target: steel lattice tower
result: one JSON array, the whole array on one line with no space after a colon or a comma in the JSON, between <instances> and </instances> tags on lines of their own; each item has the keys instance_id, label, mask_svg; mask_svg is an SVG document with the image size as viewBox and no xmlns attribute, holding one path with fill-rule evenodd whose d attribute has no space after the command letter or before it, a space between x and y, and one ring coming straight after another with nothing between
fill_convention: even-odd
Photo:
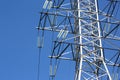
<instances>
[{"instance_id":1,"label":"steel lattice tower","mask_svg":"<svg viewBox=\"0 0 120 80\"><path fill-rule=\"evenodd\" d=\"M118 2L115 0L111 0L110 10L109 8L103 11L105 12L100 11L98 5L98 0L46 0L43 6L43 10L40 13L40 21L38 27L37 27L40 34L38 38L38 47L40 48L43 46L44 34L45 31L51 31L54 37L52 37L53 41L53 46L51 56L49 56L50 60L50 74L51 80L55 80L56 73L58 69L59 61L60 60L71 60L76 63L75 64L75 71L74 80L113 80L118 80L119 77L118 74L116 79L115 78L113 79L113 75L112 75L110 70L114 70L119 69L120 65L120 55L119 50L120 49L111 47L103 46L107 41L105 40L108 39L120 40L119 35L117 34L113 36L113 33L117 32L116 29L117 29L119 33L119 29L118 28L120 24L120 21L116 19L112 18L114 13L115 5ZM113 59L110 57L106 57L109 55L104 53L106 52L115 53L111 55ZM108 49L111 50L117 50L116 52L114 51L107 51ZM103 25L105 25L108 27L103 27ZM117 67L118 68L113 68L113 67ZM112 68L110 67L113 66Z\"/></svg>"}]
</instances>

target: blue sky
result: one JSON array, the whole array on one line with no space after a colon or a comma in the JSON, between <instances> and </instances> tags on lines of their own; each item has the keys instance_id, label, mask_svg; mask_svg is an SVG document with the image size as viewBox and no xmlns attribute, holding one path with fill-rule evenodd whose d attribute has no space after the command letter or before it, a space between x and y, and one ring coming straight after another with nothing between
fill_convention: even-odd
<instances>
[{"instance_id":1,"label":"blue sky","mask_svg":"<svg viewBox=\"0 0 120 80\"><path fill-rule=\"evenodd\" d=\"M42 5L45 0L3 0L1 1L0 2L0 80L37 80L38 64L38 57L37 38L37 31L36 27L38 26L39 18L39 13L41 10ZM42 49L41 59L40 70L40 80L49 80L49 62L48 55L50 54L47 52L51 50L49 49L51 46L51 45L49 46L48 38L45 37L45 44L43 45L47 45ZM68 63L69 68L67 67L62 66L60 69L58 76L58 78L63 77L62 79L65 80L66 76L70 76L72 75L68 74L70 69L75 69L71 67L70 68L71 63ZM62 71L63 68L67 69L63 75ZM67 63L62 63L65 64Z\"/></svg>"},{"instance_id":2,"label":"blue sky","mask_svg":"<svg viewBox=\"0 0 120 80\"><path fill-rule=\"evenodd\" d=\"M42 0L1 0L0 3L0 80L36 80L37 76L37 72L38 50L36 45L37 41L37 30L34 28L38 25L40 8L42 3ZM45 80L44 78L43 80Z\"/></svg>"}]
</instances>

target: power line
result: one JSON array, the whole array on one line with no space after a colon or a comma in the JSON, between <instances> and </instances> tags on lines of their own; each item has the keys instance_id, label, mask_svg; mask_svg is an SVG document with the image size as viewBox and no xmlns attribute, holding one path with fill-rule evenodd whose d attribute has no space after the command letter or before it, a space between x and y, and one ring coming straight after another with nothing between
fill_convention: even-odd
<instances>
[{"instance_id":1,"label":"power line","mask_svg":"<svg viewBox=\"0 0 120 80\"><path fill-rule=\"evenodd\" d=\"M40 66L41 58L41 48L39 48L38 57L38 68L37 72L38 70L37 75L37 80L40 80L40 68L41 64Z\"/></svg>"}]
</instances>

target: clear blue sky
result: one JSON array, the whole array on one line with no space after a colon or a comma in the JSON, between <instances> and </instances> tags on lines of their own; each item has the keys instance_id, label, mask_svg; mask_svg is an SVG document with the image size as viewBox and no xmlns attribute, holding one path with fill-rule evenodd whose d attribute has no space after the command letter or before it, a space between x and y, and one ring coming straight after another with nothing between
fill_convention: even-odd
<instances>
[{"instance_id":1,"label":"clear blue sky","mask_svg":"<svg viewBox=\"0 0 120 80\"><path fill-rule=\"evenodd\" d=\"M34 28L38 25L39 17L39 13L42 2L42 0L1 0L0 3L0 80L38 80L36 79L37 75L37 71L38 51L36 44L37 40L37 30ZM49 74L48 72L47 74ZM45 80L44 78L43 80Z\"/></svg>"},{"instance_id":2,"label":"clear blue sky","mask_svg":"<svg viewBox=\"0 0 120 80\"><path fill-rule=\"evenodd\" d=\"M37 80L38 61L38 57L37 38L37 31L36 27L38 26L39 17L39 13L41 10L42 5L45 0L1 0L0 3L0 80ZM51 46L46 46L42 51L41 57L40 76L40 80L49 80L49 61L48 57L49 53L46 51L50 50L49 47ZM70 69L74 69L74 68L69 66L71 63L66 64L70 67L69 68L67 67L69 70L66 70L64 74L62 73L62 69L65 68L64 66L62 66L59 72L61 74L57 77L64 77L61 79L65 80L66 76L71 76L69 71ZM47 45L50 43L46 43L43 45ZM47 40L46 38L46 42L48 42ZM62 63L65 64L67 63Z\"/></svg>"}]
</instances>

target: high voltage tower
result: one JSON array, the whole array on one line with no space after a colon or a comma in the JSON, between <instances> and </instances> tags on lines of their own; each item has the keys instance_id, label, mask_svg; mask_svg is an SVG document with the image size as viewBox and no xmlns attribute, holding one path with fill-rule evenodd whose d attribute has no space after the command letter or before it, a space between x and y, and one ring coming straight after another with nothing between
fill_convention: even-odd
<instances>
[{"instance_id":1,"label":"high voltage tower","mask_svg":"<svg viewBox=\"0 0 120 80\"><path fill-rule=\"evenodd\" d=\"M43 47L44 37L45 36L50 36L51 33L51 39L46 40L48 41L52 41L49 43L52 43L52 48L50 56L49 55L50 61L50 80L62 80L57 78L57 72L59 71L59 67L69 66L65 65L61 65L59 64L63 61L67 63L71 62L75 64L70 66L74 67L73 68L73 77L69 76L70 73L67 74L66 77L71 77L71 79L69 80L120 80L120 8L119 10L120 5L120 1L118 0L45 0L44 4L43 5L42 10L40 13L40 19L38 27L37 26L38 32L38 47L41 48ZM64 69L61 74L64 74ZM48 35L43 35L46 34ZM70 78L66 79L67 80Z\"/></svg>"}]
</instances>

